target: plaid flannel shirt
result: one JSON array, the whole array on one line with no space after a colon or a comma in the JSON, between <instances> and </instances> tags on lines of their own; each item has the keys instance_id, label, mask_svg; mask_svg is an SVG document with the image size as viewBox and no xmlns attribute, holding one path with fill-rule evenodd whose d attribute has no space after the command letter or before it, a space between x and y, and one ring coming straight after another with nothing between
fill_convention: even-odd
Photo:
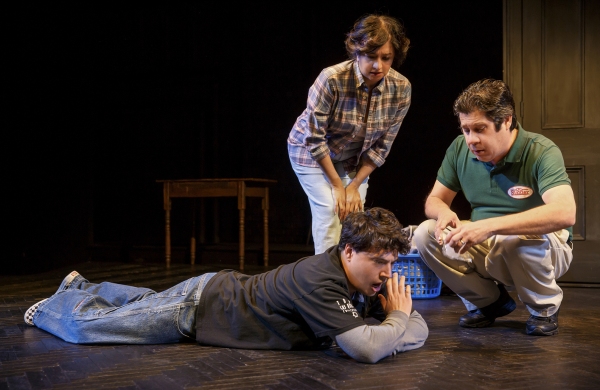
<instances>
[{"instance_id":1,"label":"plaid flannel shirt","mask_svg":"<svg viewBox=\"0 0 600 390\"><path fill-rule=\"evenodd\" d=\"M317 162L328 154L332 157L341 152L347 145L353 141L363 125L368 99L368 90L355 60L349 60L324 69L319 75L309 90L306 108L297 119L287 139L289 156L292 161L300 165L311 167L319 167ZM344 162L346 172L356 171L363 153L378 167L384 163L410 105L411 99L411 85L408 79L391 68L380 84L373 90L372 94L365 139L360 154Z\"/></svg>"}]
</instances>

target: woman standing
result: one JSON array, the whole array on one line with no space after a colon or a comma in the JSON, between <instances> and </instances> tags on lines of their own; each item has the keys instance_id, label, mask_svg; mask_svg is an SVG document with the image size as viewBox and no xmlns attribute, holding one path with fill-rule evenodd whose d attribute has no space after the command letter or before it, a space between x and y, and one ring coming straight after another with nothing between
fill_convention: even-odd
<instances>
[{"instance_id":1,"label":"woman standing","mask_svg":"<svg viewBox=\"0 0 600 390\"><path fill-rule=\"evenodd\" d=\"M406 36L403 25L393 17L371 14L358 19L350 32L346 34L345 46L350 60L325 68L319 75L309 90L306 108L297 119L288 137L288 151L292 166L309 200L312 217L312 231L316 254L324 252L329 247L338 243L341 223L349 212L363 210L370 173L384 163L410 105L411 97L411 85L407 78L391 67L398 67L405 60L410 41Z\"/></svg>"}]
</instances>

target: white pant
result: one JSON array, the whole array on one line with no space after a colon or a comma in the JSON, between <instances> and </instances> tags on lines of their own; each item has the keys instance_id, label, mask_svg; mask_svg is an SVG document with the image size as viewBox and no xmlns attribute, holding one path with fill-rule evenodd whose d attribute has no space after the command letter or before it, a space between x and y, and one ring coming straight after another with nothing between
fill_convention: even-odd
<instances>
[{"instance_id":1,"label":"white pant","mask_svg":"<svg viewBox=\"0 0 600 390\"><path fill-rule=\"evenodd\" d=\"M473 259L470 264L458 259L451 259L443 254L442 247L436 240L434 235L436 220L426 220L414 232L414 241L422 259L441 280L462 299L468 310L484 307L494 302L500 296L496 282L509 286L514 286L520 300L524 303L531 314L546 317L552 315L559 309L563 294L556 282L568 269L573 257L571 246L567 243L569 232L565 230L543 235L495 235L468 250Z\"/></svg>"},{"instance_id":2,"label":"white pant","mask_svg":"<svg viewBox=\"0 0 600 390\"><path fill-rule=\"evenodd\" d=\"M338 217L335 212L331 185L320 168L315 168L302 166L291 161L292 166L296 174L303 189L308 196L312 217L312 232L316 255L324 252L330 247L338 244L341 231L341 224ZM356 172L349 173L344 171L343 163L337 162L334 166L345 188L350 183L355 176ZM358 189L364 206L368 184L368 177L361 184Z\"/></svg>"}]
</instances>

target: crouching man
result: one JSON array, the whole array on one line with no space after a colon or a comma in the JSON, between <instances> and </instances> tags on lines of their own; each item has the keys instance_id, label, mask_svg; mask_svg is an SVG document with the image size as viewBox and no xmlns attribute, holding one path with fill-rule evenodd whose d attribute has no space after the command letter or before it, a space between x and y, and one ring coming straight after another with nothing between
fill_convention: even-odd
<instances>
[{"instance_id":1,"label":"crouching man","mask_svg":"<svg viewBox=\"0 0 600 390\"><path fill-rule=\"evenodd\" d=\"M454 103L454 113L458 118L462 132L448 148L432 190L425 203L425 213L430 219L422 223L414 233L415 244L422 258L444 283L461 297L468 311L459 320L459 326L472 328L492 326L496 318L508 315L516 308L516 303L508 293L505 285L513 287L530 314L525 327L526 335L549 336L558 334L558 315L564 293L555 281L568 271L572 258L572 226L575 222L576 205L560 149L550 140L542 135L525 131L517 121L513 96L506 84L500 80L485 79L474 83L464 90ZM459 190L463 192L472 209L470 219L462 222L450 207Z\"/></svg>"}]
</instances>

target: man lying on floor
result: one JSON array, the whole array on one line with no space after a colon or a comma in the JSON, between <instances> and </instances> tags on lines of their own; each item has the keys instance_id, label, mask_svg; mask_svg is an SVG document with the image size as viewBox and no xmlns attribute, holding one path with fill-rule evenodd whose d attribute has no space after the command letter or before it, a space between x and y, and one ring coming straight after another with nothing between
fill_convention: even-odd
<instances>
[{"instance_id":1,"label":"man lying on floor","mask_svg":"<svg viewBox=\"0 0 600 390\"><path fill-rule=\"evenodd\" d=\"M307 257L264 273L252 276L229 270L204 274L184 281L169 289L159 293L149 289L105 282L99 284L91 283L74 270L66 277L54 295L32 306L25 314L25 321L69 342L84 344L118 343L135 344L173 343L196 339L199 344L232 348L293 350L330 348L334 341L348 355L360 362L375 363L387 356L421 347L428 336L428 327L419 313L412 310L410 286L405 286L405 278L391 273L392 263L398 259L398 253L406 253L411 246L401 232L402 226L390 211L378 207L349 214L344 220L339 244L318 255ZM369 316L382 322L377 325L369 325L364 321Z\"/></svg>"}]
</instances>

